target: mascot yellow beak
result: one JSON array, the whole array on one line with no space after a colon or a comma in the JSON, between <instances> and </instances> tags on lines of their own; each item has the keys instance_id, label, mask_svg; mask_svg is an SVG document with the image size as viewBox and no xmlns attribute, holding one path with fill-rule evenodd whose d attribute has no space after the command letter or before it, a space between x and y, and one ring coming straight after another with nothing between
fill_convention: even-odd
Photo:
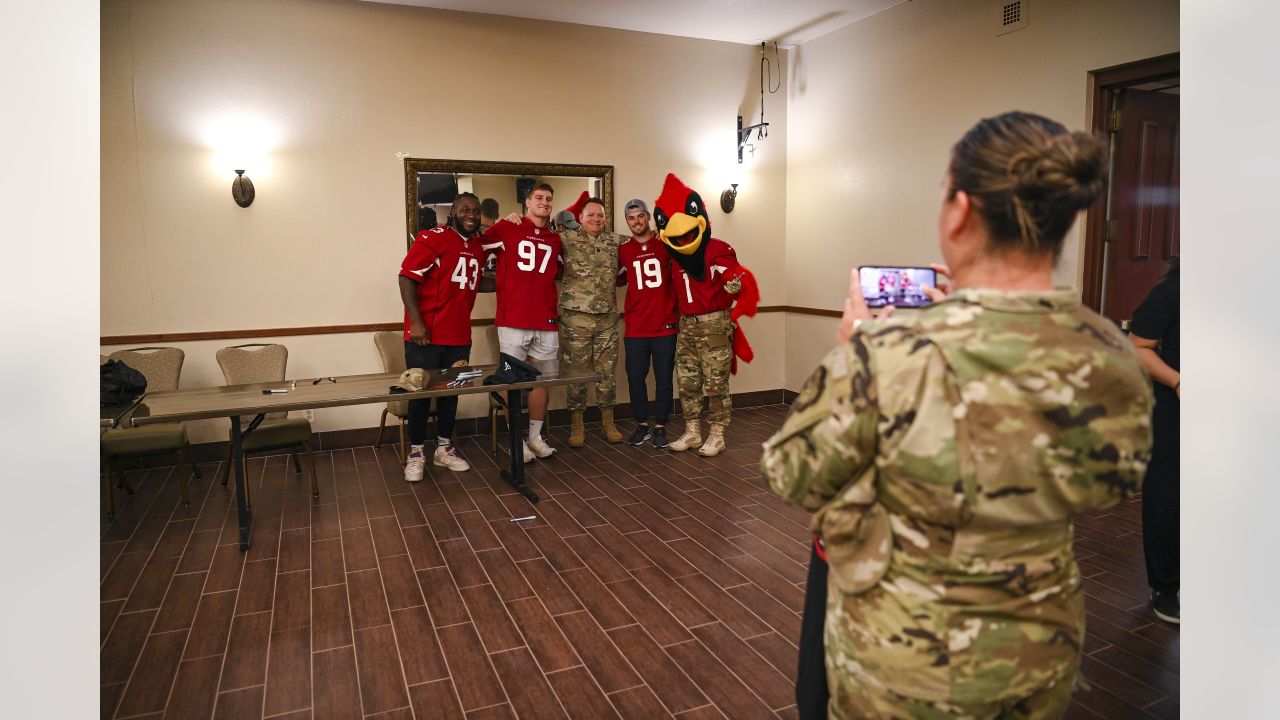
<instances>
[{"instance_id":1,"label":"mascot yellow beak","mask_svg":"<svg viewBox=\"0 0 1280 720\"><path fill-rule=\"evenodd\" d=\"M665 226L659 233L660 239L670 248L674 251L684 255L692 255L698 250L705 235L707 224L706 218L701 215L693 216L683 213L677 213L670 218Z\"/></svg>"}]
</instances>

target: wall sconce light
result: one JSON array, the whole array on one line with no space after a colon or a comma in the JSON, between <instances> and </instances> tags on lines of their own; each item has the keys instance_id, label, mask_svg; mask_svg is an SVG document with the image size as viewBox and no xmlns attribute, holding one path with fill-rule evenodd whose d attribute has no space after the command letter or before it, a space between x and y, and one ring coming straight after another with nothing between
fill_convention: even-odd
<instances>
[{"instance_id":1,"label":"wall sconce light","mask_svg":"<svg viewBox=\"0 0 1280 720\"><path fill-rule=\"evenodd\" d=\"M233 198L239 207L246 208L253 203L256 193L252 182L249 178L244 176L245 170L236 169L237 178L233 180L232 191Z\"/></svg>"},{"instance_id":2,"label":"wall sconce light","mask_svg":"<svg viewBox=\"0 0 1280 720\"><path fill-rule=\"evenodd\" d=\"M720 197L720 203L722 211L727 214L732 212L734 208L737 195L737 189L738 183L732 183L730 189L723 191Z\"/></svg>"}]
</instances>

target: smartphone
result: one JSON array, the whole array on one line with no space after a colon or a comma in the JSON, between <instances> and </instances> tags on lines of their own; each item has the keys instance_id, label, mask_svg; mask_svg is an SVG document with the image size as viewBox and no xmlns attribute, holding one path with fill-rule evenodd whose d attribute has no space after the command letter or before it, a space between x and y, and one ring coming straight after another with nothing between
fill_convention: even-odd
<instances>
[{"instance_id":1,"label":"smartphone","mask_svg":"<svg viewBox=\"0 0 1280 720\"><path fill-rule=\"evenodd\" d=\"M873 308L884 307L888 305L907 308L918 308L929 304L930 300L923 290L924 286L936 287L937 283L936 271L927 267L881 266L859 266L859 276L861 291L868 307Z\"/></svg>"}]
</instances>

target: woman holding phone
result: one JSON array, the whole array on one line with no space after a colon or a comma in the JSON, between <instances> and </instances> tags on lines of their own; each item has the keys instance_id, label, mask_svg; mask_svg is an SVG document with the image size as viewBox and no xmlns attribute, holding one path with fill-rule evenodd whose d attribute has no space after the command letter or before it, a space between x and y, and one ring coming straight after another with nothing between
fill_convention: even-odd
<instances>
[{"instance_id":1,"label":"woman holding phone","mask_svg":"<svg viewBox=\"0 0 1280 720\"><path fill-rule=\"evenodd\" d=\"M1016 112L980 121L953 146L938 217L939 245L952 279L953 293L911 317L871 318L854 273L837 343L803 387L782 429L766 443L761 467L777 495L814 512L812 528L825 554L829 572L823 636L830 717L1058 717L1064 714L1077 679L1084 628L1083 590L1071 546L1073 517L1131 496L1140 484L1151 444L1149 383L1131 345L1112 323L1081 305L1077 292L1054 290L1051 272L1078 211L1090 205L1105 186L1105 147L1095 138L1039 116ZM801 647L801 668L812 644Z\"/></svg>"}]
</instances>

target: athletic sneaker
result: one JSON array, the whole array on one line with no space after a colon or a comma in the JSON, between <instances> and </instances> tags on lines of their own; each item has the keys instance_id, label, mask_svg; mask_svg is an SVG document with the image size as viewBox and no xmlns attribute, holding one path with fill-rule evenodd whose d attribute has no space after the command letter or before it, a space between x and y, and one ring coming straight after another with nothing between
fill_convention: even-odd
<instances>
[{"instance_id":1,"label":"athletic sneaker","mask_svg":"<svg viewBox=\"0 0 1280 720\"><path fill-rule=\"evenodd\" d=\"M433 459L433 464L437 466L444 467L456 472L464 472L470 470L470 465L458 452L455 446L450 445L437 446Z\"/></svg>"},{"instance_id":2,"label":"athletic sneaker","mask_svg":"<svg viewBox=\"0 0 1280 720\"><path fill-rule=\"evenodd\" d=\"M1158 618L1167 622L1175 624L1180 624L1180 606L1178 594L1174 593L1154 591L1152 594L1152 605L1154 613Z\"/></svg>"},{"instance_id":3,"label":"athletic sneaker","mask_svg":"<svg viewBox=\"0 0 1280 720\"><path fill-rule=\"evenodd\" d=\"M534 454L526 440L522 440L523 463L532 463L536 456Z\"/></svg>"},{"instance_id":4,"label":"athletic sneaker","mask_svg":"<svg viewBox=\"0 0 1280 720\"><path fill-rule=\"evenodd\" d=\"M641 424L636 427L636 429L628 440L628 444L635 446L639 446L651 437L649 426L646 424Z\"/></svg>"},{"instance_id":5,"label":"athletic sneaker","mask_svg":"<svg viewBox=\"0 0 1280 720\"><path fill-rule=\"evenodd\" d=\"M528 439L526 447L531 450L539 458L546 458L556 454L556 449L550 446L541 435L535 435Z\"/></svg>"},{"instance_id":6,"label":"athletic sneaker","mask_svg":"<svg viewBox=\"0 0 1280 720\"><path fill-rule=\"evenodd\" d=\"M665 426L660 427L655 427L651 433L652 443L655 448L662 449L666 448L669 444Z\"/></svg>"},{"instance_id":7,"label":"athletic sneaker","mask_svg":"<svg viewBox=\"0 0 1280 720\"><path fill-rule=\"evenodd\" d=\"M420 445L412 445L410 453L404 471L404 477L407 482L418 482L422 480L424 476L424 446Z\"/></svg>"}]
</instances>

